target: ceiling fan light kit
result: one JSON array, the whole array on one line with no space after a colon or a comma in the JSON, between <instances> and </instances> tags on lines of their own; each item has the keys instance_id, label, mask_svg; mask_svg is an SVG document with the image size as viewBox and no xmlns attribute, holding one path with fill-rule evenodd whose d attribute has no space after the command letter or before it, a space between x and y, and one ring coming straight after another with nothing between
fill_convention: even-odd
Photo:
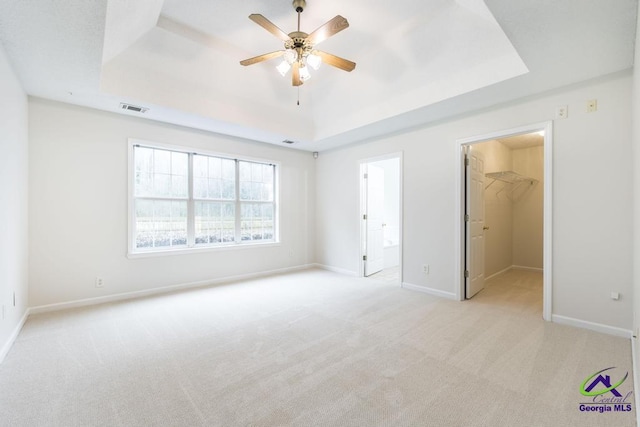
<instances>
[{"instance_id":1,"label":"ceiling fan light kit","mask_svg":"<svg viewBox=\"0 0 640 427\"><path fill-rule=\"evenodd\" d=\"M253 14L248 17L284 42L284 50L268 53L240 61L241 65L246 66L261 62L278 57L283 57L282 61L275 69L284 77L292 68L292 86L299 86L311 78L308 65L316 71L323 62L340 69L350 72L356 67L355 63L340 57L315 49L316 45L348 27L349 23L346 19L338 15L309 34L300 31L300 16L306 6L306 0L293 0L293 6L298 15L298 22L297 31L287 34L266 18L259 14Z\"/></svg>"}]
</instances>

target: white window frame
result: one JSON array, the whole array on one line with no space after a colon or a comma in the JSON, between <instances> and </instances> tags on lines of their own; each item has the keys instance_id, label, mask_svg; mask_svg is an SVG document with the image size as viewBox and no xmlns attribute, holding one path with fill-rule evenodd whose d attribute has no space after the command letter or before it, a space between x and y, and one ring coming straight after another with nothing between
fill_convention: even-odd
<instances>
[{"instance_id":1,"label":"white window frame","mask_svg":"<svg viewBox=\"0 0 640 427\"><path fill-rule=\"evenodd\" d=\"M280 245L279 230L279 213L280 163L272 160L244 156L240 156L183 146L129 138L128 143L128 247L127 255L129 258L196 253L210 251L231 250ZM240 220L242 204L251 203L261 204L266 202L240 200L239 163L236 164L236 198L233 202L236 206L236 241L217 244L201 245L195 245L195 200L193 192L193 154L217 157L239 161L243 161L274 165L274 198L273 202L274 212L274 233L273 240L265 241L242 241L240 233L241 224ZM135 195L135 168L134 149L137 145L153 149L166 150L185 153L189 155L188 197L187 202L187 245L179 247L167 247L144 249L136 248L135 236L136 232Z\"/></svg>"}]
</instances>

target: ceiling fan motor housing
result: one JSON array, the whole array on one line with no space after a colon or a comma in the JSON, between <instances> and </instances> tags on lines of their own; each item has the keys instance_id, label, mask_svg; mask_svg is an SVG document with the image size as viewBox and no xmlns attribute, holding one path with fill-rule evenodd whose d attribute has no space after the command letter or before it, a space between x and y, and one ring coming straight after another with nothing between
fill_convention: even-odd
<instances>
[{"instance_id":1,"label":"ceiling fan motor housing","mask_svg":"<svg viewBox=\"0 0 640 427\"><path fill-rule=\"evenodd\" d=\"M302 32L297 31L289 33L290 40L285 42L285 48L289 49L294 48L308 48L309 50L313 47L309 44L305 43L305 42L309 34Z\"/></svg>"},{"instance_id":2,"label":"ceiling fan motor housing","mask_svg":"<svg viewBox=\"0 0 640 427\"><path fill-rule=\"evenodd\" d=\"M296 11L296 12L300 13L303 12L303 11L306 6L306 0L293 0L293 6Z\"/></svg>"}]
</instances>

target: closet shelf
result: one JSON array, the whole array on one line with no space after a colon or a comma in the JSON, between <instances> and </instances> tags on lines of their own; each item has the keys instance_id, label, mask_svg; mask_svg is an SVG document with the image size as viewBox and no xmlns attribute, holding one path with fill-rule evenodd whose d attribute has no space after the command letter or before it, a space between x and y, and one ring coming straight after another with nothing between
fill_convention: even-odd
<instances>
[{"instance_id":1,"label":"closet shelf","mask_svg":"<svg viewBox=\"0 0 640 427\"><path fill-rule=\"evenodd\" d=\"M521 183L525 181L529 182L531 184L537 183L538 180L517 173L512 171L500 171L498 172L486 173L485 176L490 179L497 180L507 183L512 184L517 183ZM493 182L486 187L491 185Z\"/></svg>"},{"instance_id":2,"label":"closet shelf","mask_svg":"<svg viewBox=\"0 0 640 427\"><path fill-rule=\"evenodd\" d=\"M538 182L538 180L533 178L522 175L512 171L501 171L497 172L486 173L485 177L493 180L485 187L485 190L497 181L505 183L496 193L496 197L508 188L509 188L505 193L510 200L514 201L532 186ZM522 190L516 192L525 183L530 184Z\"/></svg>"}]
</instances>

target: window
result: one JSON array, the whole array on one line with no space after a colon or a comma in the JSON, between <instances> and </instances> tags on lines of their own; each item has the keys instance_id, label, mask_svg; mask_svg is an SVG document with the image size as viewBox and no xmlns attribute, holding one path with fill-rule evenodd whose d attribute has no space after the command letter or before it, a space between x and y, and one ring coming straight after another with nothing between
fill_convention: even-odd
<instances>
[{"instance_id":1,"label":"window","mask_svg":"<svg viewBox=\"0 0 640 427\"><path fill-rule=\"evenodd\" d=\"M276 213L276 165L268 163L184 151L156 146L136 144L132 143L132 183L130 252L135 253L268 242L275 242L277 234Z\"/></svg>"}]
</instances>

